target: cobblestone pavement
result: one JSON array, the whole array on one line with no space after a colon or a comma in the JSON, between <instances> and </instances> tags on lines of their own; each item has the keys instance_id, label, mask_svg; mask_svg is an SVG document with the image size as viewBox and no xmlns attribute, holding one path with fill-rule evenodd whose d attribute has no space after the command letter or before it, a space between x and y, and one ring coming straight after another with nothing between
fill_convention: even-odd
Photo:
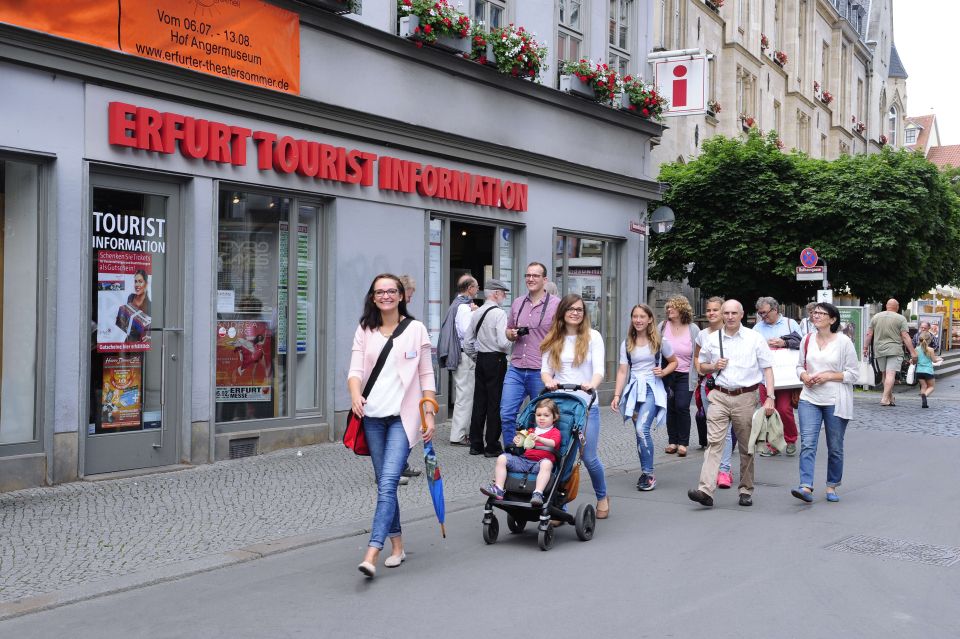
<instances>
[{"instance_id":1,"label":"cobblestone pavement","mask_svg":"<svg viewBox=\"0 0 960 639\"><path fill-rule=\"evenodd\" d=\"M292 449L246 459L220 462L176 472L97 482L84 482L0 494L0 603L140 572L268 541L313 533L355 521L358 530L369 525L376 493L369 460L355 456L338 443L303 448L301 457ZM857 393L857 418L850 427L900 431L952 437L960 436L960 402L950 398L934 399L934 409L921 410L915 389L899 395L897 408L880 408L876 393ZM492 460L468 455L466 448L448 445L449 425L440 425L437 437L447 501L476 496L479 504L478 484L491 476ZM622 425L615 413L604 409L600 456L608 470L638 466L633 430ZM430 497L421 476L400 489L401 512L430 505ZM655 431L656 450L662 451L667 439L664 427ZM417 448L410 454L413 465L422 467ZM693 445L689 461L699 465L699 454Z\"/></svg>"}]
</instances>

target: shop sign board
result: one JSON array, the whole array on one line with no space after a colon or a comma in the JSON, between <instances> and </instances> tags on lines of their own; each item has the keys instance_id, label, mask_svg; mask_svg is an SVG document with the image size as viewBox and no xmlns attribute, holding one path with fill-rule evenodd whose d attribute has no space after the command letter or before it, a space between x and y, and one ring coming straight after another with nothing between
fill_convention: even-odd
<instances>
[{"instance_id":1,"label":"shop sign board","mask_svg":"<svg viewBox=\"0 0 960 639\"><path fill-rule=\"evenodd\" d=\"M507 180L366 152L259 130L117 102L110 102L108 108L108 141L111 146L139 149L162 154L179 154L190 160L202 160L223 165L244 166L255 160L258 169L356 185L366 188L376 186L379 190L418 194L425 197L522 212L528 210L528 185Z\"/></svg>"},{"instance_id":2,"label":"shop sign board","mask_svg":"<svg viewBox=\"0 0 960 639\"><path fill-rule=\"evenodd\" d=\"M14 25L227 79L298 95L300 79L299 15L260 0L153 0L146 2L134 0L32 0L28 2L0 2L0 22Z\"/></svg>"},{"instance_id":3,"label":"shop sign board","mask_svg":"<svg viewBox=\"0 0 960 639\"><path fill-rule=\"evenodd\" d=\"M707 93L709 84L707 58L705 54L657 60L653 63L656 89L662 97L667 99L668 105L663 114L665 116L700 114L707 112Z\"/></svg>"},{"instance_id":4,"label":"shop sign board","mask_svg":"<svg viewBox=\"0 0 960 639\"><path fill-rule=\"evenodd\" d=\"M810 267L800 266L796 268L796 281L814 281L823 280L824 276L824 268L821 266L814 266Z\"/></svg>"}]
</instances>

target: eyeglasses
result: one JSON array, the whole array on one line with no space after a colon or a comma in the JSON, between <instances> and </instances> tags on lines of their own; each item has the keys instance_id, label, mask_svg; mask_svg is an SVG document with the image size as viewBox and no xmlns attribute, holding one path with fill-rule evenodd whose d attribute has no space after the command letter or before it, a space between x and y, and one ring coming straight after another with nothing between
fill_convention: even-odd
<instances>
[{"instance_id":1,"label":"eyeglasses","mask_svg":"<svg viewBox=\"0 0 960 639\"><path fill-rule=\"evenodd\" d=\"M757 311L757 315L761 317L764 317L771 312L772 309L769 309L765 311Z\"/></svg>"},{"instance_id":2,"label":"eyeglasses","mask_svg":"<svg viewBox=\"0 0 960 639\"><path fill-rule=\"evenodd\" d=\"M566 313L581 315L585 312L583 308L570 308L566 310Z\"/></svg>"},{"instance_id":3,"label":"eyeglasses","mask_svg":"<svg viewBox=\"0 0 960 639\"><path fill-rule=\"evenodd\" d=\"M812 316L825 316L830 315L826 312L822 311L813 311L809 314Z\"/></svg>"},{"instance_id":4,"label":"eyeglasses","mask_svg":"<svg viewBox=\"0 0 960 639\"><path fill-rule=\"evenodd\" d=\"M526 274L524 275L525 279L539 279L544 277L543 275L537 274Z\"/></svg>"},{"instance_id":5,"label":"eyeglasses","mask_svg":"<svg viewBox=\"0 0 960 639\"><path fill-rule=\"evenodd\" d=\"M392 289L376 290L373 293L375 298L391 297L395 297L399 294L399 290L395 288Z\"/></svg>"}]
</instances>

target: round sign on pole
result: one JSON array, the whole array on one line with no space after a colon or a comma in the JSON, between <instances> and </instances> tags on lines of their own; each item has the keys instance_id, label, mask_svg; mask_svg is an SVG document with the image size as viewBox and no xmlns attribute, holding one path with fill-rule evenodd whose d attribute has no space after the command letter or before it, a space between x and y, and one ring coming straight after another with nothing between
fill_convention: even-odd
<instances>
[{"instance_id":1,"label":"round sign on pole","mask_svg":"<svg viewBox=\"0 0 960 639\"><path fill-rule=\"evenodd\" d=\"M819 259L817 253L813 248L807 247L801 251L800 256L801 264L806 267L812 267L817 265Z\"/></svg>"}]
</instances>

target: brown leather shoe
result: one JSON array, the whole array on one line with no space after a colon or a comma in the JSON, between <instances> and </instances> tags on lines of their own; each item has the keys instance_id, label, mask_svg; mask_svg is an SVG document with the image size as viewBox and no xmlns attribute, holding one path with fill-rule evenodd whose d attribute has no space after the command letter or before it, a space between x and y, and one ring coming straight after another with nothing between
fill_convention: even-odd
<instances>
[{"instance_id":1,"label":"brown leather shoe","mask_svg":"<svg viewBox=\"0 0 960 639\"><path fill-rule=\"evenodd\" d=\"M677 452L678 457L685 457L687 454L687 447L682 445L678 447Z\"/></svg>"},{"instance_id":2,"label":"brown leather shoe","mask_svg":"<svg viewBox=\"0 0 960 639\"><path fill-rule=\"evenodd\" d=\"M678 449L677 445L671 444L665 448L664 452L667 454L673 454L677 453Z\"/></svg>"},{"instance_id":3,"label":"brown leather shoe","mask_svg":"<svg viewBox=\"0 0 960 639\"><path fill-rule=\"evenodd\" d=\"M596 515L597 519L605 519L609 517L609 504L610 502L609 497L604 497L602 500L598 501L596 509Z\"/></svg>"}]
</instances>

